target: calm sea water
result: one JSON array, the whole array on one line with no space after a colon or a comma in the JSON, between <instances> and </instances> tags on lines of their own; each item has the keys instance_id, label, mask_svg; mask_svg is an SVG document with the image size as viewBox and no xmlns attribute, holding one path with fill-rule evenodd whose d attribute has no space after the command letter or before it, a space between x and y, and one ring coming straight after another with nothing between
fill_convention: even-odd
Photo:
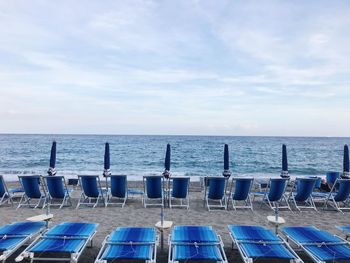
<instances>
[{"instance_id":1,"label":"calm sea water","mask_svg":"<svg viewBox=\"0 0 350 263\"><path fill-rule=\"evenodd\" d=\"M324 175L326 171L333 170L342 171L343 144L350 144L350 138L314 138L292 137L251 137L197 136L137 136L77 135L8 135L2 134L0 138L0 173L4 175L7 180L15 180L18 174L46 174L49 164L50 149L52 140L57 140L57 160L56 167L58 174L69 176L80 174L102 174L103 170L104 142L110 142L111 159L111 169L113 174L126 174L136 179L147 174L160 174L164 168L164 159L166 144L170 143L172 147L172 154L171 173L179 175L195 176L214 175L221 175L223 168L223 147L225 142L229 145L230 155L230 168L233 174L240 175L267 176L278 176L281 169L281 147L283 143L287 144L288 153L289 169L291 175Z\"/></svg>"}]
</instances>

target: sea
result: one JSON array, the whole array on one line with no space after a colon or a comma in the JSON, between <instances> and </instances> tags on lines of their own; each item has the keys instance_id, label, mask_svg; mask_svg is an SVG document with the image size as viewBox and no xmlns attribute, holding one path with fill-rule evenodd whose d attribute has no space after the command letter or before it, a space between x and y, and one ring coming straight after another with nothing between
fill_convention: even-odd
<instances>
[{"instance_id":1,"label":"sea","mask_svg":"<svg viewBox=\"0 0 350 263\"><path fill-rule=\"evenodd\" d=\"M129 135L52 135L0 134L0 172L6 180L12 181L17 179L17 175L30 174L46 175L48 171L51 145L54 139L57 143L57 159L56 166L57 174L68 177L74 177L79 174L93 174L102 175L103 171L104 151L105 142L109 142L110 146L111 170L112 174L125 174L136 181L146 175L161 174L164 170L164 161L167 142L171 145L171 174L176 175L190 176L194 178L205 176L221 175L223 171L223 154L224 144L229 144L230 162L230 169L233 175L240 176L267 177L279 176L281 171L282 144L287 144L289 171L291 176L325 175L326 171L342 171L343 146L350 143L350 138L316 137L256 137L234 136L173 136Z\"/></svg>"}]
</instances>

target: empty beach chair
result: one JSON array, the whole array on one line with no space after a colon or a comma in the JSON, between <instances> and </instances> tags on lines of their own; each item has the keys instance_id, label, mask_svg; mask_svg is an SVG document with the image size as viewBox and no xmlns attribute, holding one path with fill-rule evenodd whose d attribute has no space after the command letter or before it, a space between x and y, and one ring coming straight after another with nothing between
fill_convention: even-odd
<instances>
[{"instance_id":1,"label":"empty beach chair","mask_svg":"<svg viewBox=\"0 0 350 263\"><path fill-rule=\"evenodd\" d=\"M349 243L341 238L326 231L320 230L315 227L311 226L307 226L305 227L283 227L282 231L286 236L288 240L290 240L305 251L311 258L315 262L323 263L326 262L337 262L341 260L350 260L350 247Z\"/></svg>"},{"instance_id":2,"label":"empty beach chair","mask_svg":"<svg viewBox=\"0 0 350 263\"><path fill-rule=\"evenodd\" d=\"M151 206L164 206L163 181L163 176L143 176L144 195L143 199L144 207Z\"/></svg>"},{"instance_id":3,"label":"empty beach chair","mask_svg":"<svg viewBox=\"0 0 350 263\"><path fill-rule=\"evenodd\" d=\"M0 227L0 262L5 262L13 253L31 240L42 231L44 231L46 223L44 222L18 222L16 223L9 224Z\"/></svg>"},{"instance_id":4,"label":"empty beach chair","mask_svg":"<svg viewBox=\"0 0 350 263\"><path fill-rule=\"evenodd\" d=\"M273 259L286 260L290 262L294 262L298 263L303 262L299 257L292 249L286 241L279 236L273 233L272 231L260 226L247 226L229 225L228 227L229 231L234 247L236 247L240 253L242 257L244 262L249 263L256 261L260 259Z\"/></svg>"},{"instance_id":5,"label":"empty beach chair","mask_svg":"<svg viewBox=\"0 0 350 263\"><path fill-rule=\"evenodd\" d=\"M329 204L333 207L338 211L342 212L344 210L349 210L350 208L349 204L350 200L350 179L337 179L334 184L332 188L330 194L329 192L327 196L324 204L324 208L326 208Z\"/></svg>"},{"instance_id":6,"label":"empty beach chair","mask_svg":"<svg viewBox=\"0 0 350 263\"><path fill-rule=\"evenodd\" d=\"M331 187L335 184L336 180L340 178L341 174L340 172L330 171L326 173L326 180L327 184Z\"/></svg>"},{"instance_id":7,"label":"empty beach chair","mask_svg":"<svg viewBox=\"0 0 350 263\"><path fill-rule=\"evenodd\" d=\"M210 211L210 208L222 208L226 210L227 208L227 200L226 193L227 181L228 179L224 177L206 177L205 179L205 183L204 200L209 211Z\"/></svg>"},{"instance_id":8,"label":"empty beach chair","mask_svg":"<svg viewBox=\"0 0 350 263\"><path fill-rule=\"evenodd\" d=\"M278 204L280 209L286 208L290 210L291 210L287 199L285 195L285 191L289 180L288 178L270 178L268 185L265 191L263 192L258 192L254 193L254 199L257 195L262 197L262 204L267 204L271 209L275 209L277 204ZM286 202L284 206L282 206L282 201Z\"/></svg>"},{"instance_id":9,"label":"empty beach chair","mask_svg":"<svg viewBox=\"0 0 350 263\"><path fill-rule=\"evenodd\" d=\"M252 210L253 212L253 207L250 194L251 194L251 190L254 180L253 178L233 178L232 180L231 191L230 189L228 204L231 199L233 209L235 210L238 208L247 208ZM236 205L240 202L243 202L243 205Z\"/></svg>"},{"instance_id":10,"label":"empty beach chair","mask_svg":"<svg viewBox=\"0 0 350 263\"><path fill-rule=\"evenodd\" d=\"M80 197L76 208L79 208L81 204L82 205L91 206L94 208L98 205L101 200L104 206L105 204L105 198L104 193L107 191L104 189L102 189L100 180L99 176L89 175L79 175L78 177L82 192Z\"/></svg>"},{"instance_id":11,"label":"empty beach chair","mask_svg":"<svg viewBox=\"0 0 350 263\"><path fill-rule=\"evenodd\" d=\"M61 209L64 206L72 206L72 204L70 196L70 191L67 186L65 180L64 176L60 176L54 175L56 176L44 176L46 186L48 195L48 204L50 207L53 206L57 206ZM58 204L53 202L58 201Z\"/></svg>"},{"instance_id":12,"label":"empty beach chair","mask_svg":"<svg viewBox=\"0 0 350 263\"><path fill-rule=\"evenodd\" d=\"M110 175L110 185L109 189L107 193L106 207L109 205L119 205L123 208L126 202L128 197L127 176L125 175ZM116 200L115 202L112 200Z\"/></svg>"},{"instance_id":13,"label":"empty beach chair","mask_svg":"<svg viewBox=\"0 0 350 263\"><path fill-rule=\"evenodd\" d=\"M11 193L7 187L7 186L2 175L0 175L0 205L1 205L6 202L11 203L13 206L13 202Z\"/></svg>"},{"instance_id":14,"label":"empty beach chair","mask_svg":"<svg viewBox=\"0 0 350 263\"><path fill-rule=\"evenodd\" d=\"M157 246L157 237L155 228L143 227L119 227L114 231L103 241L101 250L99 252L95 263L100 263L115 262L118 260L144 260L145 262L154 263L156 262Z\"/></svg>"},{"instance_id":15,"label":"empty beach chair","mask_svg":"<svg viewBox=\"0 0 350 263\"><path fill-rule=\"evenodd\" d=\"M47 196L39 175L33 175L31 176L18 176L21 185L24 191L19 203L17 209L23 206L26 206L30 207L37 208L41 205L43 209L46 206ZM33 205L31 203L32 200L37 200L37 203Z\"/></svg>"},{"instance_id":16,"label":"empty beach chair","mask_svg":"<svg viewBox=\"0 0 350 263\"><path fill-rule=\"evenodd\" d=\"M33 242L16 258L16 262L19 262L28 257L32 262L36 260L41 261L59 261L78 262L79 258L87 245L91 242L92 247L92 240L97 230L98 224L94 223L85 223L65 222L51 228L42 234Z\"/></svg>"},{"instance_id":17,"label":"empty beach chair","mask_svg":"<svg viewBox=\"0 0 350 263\"><path fill-rule=\"evenodd\" d=\"M189 189L190 177L175 177L169 179L170 188L171 188L169 195L169 204L170 208L175 207L184 207L188 209L189 209ZM176 204L174 200L179 200L181 204Z\"/></svg>"},{"instance_id":18,"label":"empty beach chair","mask_svg":"<svg viewBox=\"0 0 350 263\"><path fill-rule=\"evenodd\" d=\"M350 226L336 226L337 229L345 233L346 237L345 239L348 239L350 236Z\"/></svg>"},{"instance_id":19,"label":"empty beach chair","mask_svg":"<svg viewBox=\"0 0 350 263\"><path fill-rule=\"evenodd\" d=\"M313 200L312 194L316 184L317 178L296 178L294 182L293 186L288 199L297 209L297 210L301 211L301 209L313 209L317 211L315 204Z\"/></svg>"}]
</instances>

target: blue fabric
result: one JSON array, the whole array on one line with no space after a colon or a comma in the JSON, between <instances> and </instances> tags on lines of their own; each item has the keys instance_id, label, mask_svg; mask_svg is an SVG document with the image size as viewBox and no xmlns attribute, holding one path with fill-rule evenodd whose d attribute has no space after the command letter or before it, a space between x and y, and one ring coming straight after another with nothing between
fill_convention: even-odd
<instances>
[{"instance_id":1,"label":"blue fabric","mask_svg":"<svg viewBox=\"0 0 350 263\"><path fill-rule=\"evenodd\" d=\"M26 237L19 237L3 236L4 237L0 237L0 251L9 250L13 249L14 247L26 239Z\"/></svg>"},{"instance_id":2,"label":"blue fabric","mask_svg":"<svg viewBox=\"0 0 350 263\"><path fill-rule=\"evenodd\" d=\"M238 201L247 199L250 192L252 181L253 183L253 179L251 178L236 178L235 180L234 178L235 184L235 190L232 197L233 200L238 200Z\"/></svg>"},{"instance_id":3,"label":"blue fabric","mask_svg":"<svg viewBox=\"0 0 350 263\"><path fill-rule=\"evenodd\" d=\"M148 176L144 178L146 179L146 185L147 197L150 198L162 198L162 177L160 176Z\"/></svg>"},{"instance_id":4,"label":"blue fabric","mask_svg":"<svg viewBox=\"0 0 350 263\"><path fill-rule=\"evenodd\" d=\"M172 179L173 181L172 197L177 198L186 198L187 196L190 179L189 177L187 178L176 178L176 177Z\"/></svg>"},{"instance_id":5,"label":"blue fabric","mask_svg":"<svg viewBox=\"0 0 350 263\"><path fill-rule=\"evenodd\" d=\"M109 143L107 143L109 142L105 143L105 147L104 160L104 169L109 170L110 168L110 152Z\"/></svg>"},{"instance_id":6,"label":"blue fabric","mask_svg":"<svg viewBox=\"0 0 350 263\"><path fill-rule=\"evenodd\" d=\"M128 189L128 194L135 195L142 195L145 193L141 190L135 189Z\"/></svg>"},{"instance_id":7,"label":"blue fabric","mask_svg":"<svg viewBox=\"0 0 350 263\"><path fill-rule=\"evenodd\" d=\"M228 146L226 143L224 146L224 170L229 170L229 151Z\"/></svg>"},{"instance_id":8,"label":"blue fabric","mask_svg":"<svg viewBox=\"0 0 350 263\"><path fill-rule=\"evenodd\" d=\"M263 241L270 242L281 241L272 231L268 230L263 227L259 226L245 226L229 225L228 227L233 237L237 240L242 241L240 240L259 241Z\"/></svg>"},{"instance_id":9,"label":"blue fabric","mask_svg":"<svg viewBox=\"0 0 350 263\"><path fill-rule=\"evenodd\" d=\"M55 226L45 233L45 236L50 237L54 236L58 236L65 237L63 236L78 237L88 237L92 235L96 230L98 226L98 224L94 223L81 223L69 222L65 222L63 223Z\"/></svg>"},{"instance_id":10,"label":"blue fabric","mask_svg":"<svg viewBox=\"0 0 350 263\"><path fill-rule=\"evenodd\" d=\"M336 228L340 230L345 232L346 234L350 234L350 226L336 226Z\"/></svg>"},{"instance_id":11,"label":"blue fabric","mask_svg":"<svg viewBox=\"0 0 350 263\"><path fill-rule=\"evenodd\" d=\"M56 160L56 141L53 141L51 149L50 158L50 164L49 162L50 168L55 168Z\"/></svg>"},{"instance_id":12,"label":"blue fabric","mask_svg":"<svg viewBox=\"0 0 350 263\"><path fill-rule=\"evenodd\" d=\"M171 157L171 149L170 144L167 144L165 159L165 166L164 164L165 170L170 171Z\"/></svg>"},{"instance_id":13,"label":"blue fabric","mask_svg":"<svg viewBox=\"0 0 350 263\"><path fill-rule=\"evenodd\" d=\"M280 201L283 196L288 180L288 179L279 178L275 178L270 180L270 188L268 193L268 197L271 202L273 202Z\"/></svg>"},{"instance_id":14,"label":"blue fabric","mask_svg":"<svg viewBox=\"0 0 350 263\"><path fill-rule=\"evenodd\" d=\"M36 233L46 226L46 222L18 222L13 224L5 225L0 227L0 236L4 236L5 235L9 236L12 235L31 235Z\"/></svg>"},{"instance_id":15,"label":"blue fabric","mask_svg":"<svg viewBox=\"0 0 350 263\"><path fill-rule=\"evenodd\" d=\"M77 239L55 238L45 238L44 236L44 238L37 242L30 250L30 252L60 252L73 253L78 252L85 243L87 239Z\"/></svg>"},{"instance_id":16,"label":"blue fabric","mask_svg":"<svg viewBox=\"0 0 350 263\"><path fill-rule=\"evenodd\" d=\"M288 171L288 166L287 153L287 149L285 144L283 144L282 147L282 171Z\"/></svg>"},{"instance_id":17,"label":"blue fabric","mask_svg":"<svg viewBox=\"0 0 350 263\"><path fill-rule=\"evenodd\" d=\"M84 192L84 193L87 197L96 198L100 195L101 192L99 188L98 181L98 176L90 176L86 175L88 176L79 176L81 179L81 185Z\"/></svg>"},{"instance_id":18,"label":"blue fabric","mask_svg":"<svg viewBox=\"0 0 350 263\"><path fill-rule=\"evenodd\" d=\"M152 259L152 245L107 245L106 249L101 257L104 260L127 259L133 259L148 260Z\"/></svg>"},{"instance_id":19,"label":"blue fabric","mask_svg":"<svg viewBox=\"0 0 350 263\"><path fill-rule=\"evenodd\" d=\"M326 181L328 185L332 186L335 182L340 176L340 172L338 172L330 171L326 173Z\"/></svg>"},{"instance_id":20,"label":"blue fabric","mask_svg":"<svg viewBox=\"0 0 350 263\"><path fill-rule=\"evenodd\" d=\"M249 258L275 258L292 259L296 258L284 245L280 244L273 244L259 243L261 244L253 243L241 243L240 245L243 250L245 251Z\"/></svg>"},{"instance_id":21,"label":"blue fabric","mask_svg":"<svg viewBox=\"0 0 350 263\"><path fill-rule=\"evenodd\" d=\"M64 177L62 176L46 176L45 178L47 187L50 195L53 198L63 199L65 196L67 192L64 185Z\"/></svg>"},{"instance_id":22,"label":"blue fabric","mask_svg":"<svg viewBox=\"0 0 350 263\"><path fill-rule=\"evenodd\" d=\"M42 194L40 190L40 176L19 176L19 178L23 187L24 191L28 198L35 198L37 199L41 197L42 195Z\"/></svg>"},{"instance_id":23,"label":"blue fabric","mask_svg":"<svg viewBox=\"0 0 350 263\"><path fill-rule=\"evenodd\" d=\"M217 245L197 245L197 246L193 244L194 245L174 245L174 252L173 256L174 260L178 261L181 260L207 260L222 261L223 259Z\"/></svg>"},{"instance_id":24,"label":"blue fabric","mask_svg":"<svg viewBox=\"0 0 350 263\"><path fill-rule=\"evenodd\" d=\"M334 196L334 200L337 202L344 202L349 198L350 194L350 180L348 179L341 179L337 181L338 188L337 186L337 192Z\"/></svg>"},{"instance_id":25,"label":"blue fabric","mask_svg":"<svg viewBox=\"0 0 350 263\"><path fill-rule=\"evenodd\" d=\"M211 177L207 178L208 182L208 188L209 186L208 193L208 197L209 199L220 200L224 197L225 194L226 180L224 177L210 178Z\"/></svg>"},{"instance_id":26,"label":"blue fabric","mask_svg":"<svg viewBox=\"0 0 350 263\"><path fill-rule=\"evenodd\" d=\"M349 172L349 152L348 145L344 145L343 163L343 171L345 172Z\"/></svg>"},{"instance_id":27,"label":"blue fabric","mask_svg":"<svg viewBox=\"0 0 350 263\"><path fill-rule=\"evenodd\" d=\"M113 175L109 178L111 178L111 192L112 196L120 198L124 198L126 195L127 180L127 176L125 175Z\"/></svg>"},{"instance_id":28,"label":"blue fabric","mask_svg":"<svg viewBox=\"0 0 350 263\"><path fill-rule=\"evenodd\" d=\"M326 245L308 245L304 246L304 248L323 261L338 260L349 260L350 258L350 246L348 245L332 245L328 244Z\"/></svg>"},{"instance_id":29,"label":"blue fabric","mask_svg":"<svg viewBox=\"0 0 350 263\"><path fill-rule=\"evenodd\" d=\"M197 226L192 226L186 227L174 228L172 232L172 242L185 242L192 243L196 242L200 243L201 242L210 243L215 242L219 242L219 240L214 230L207 228L209 227L203 226L205 227Z\"/></svg>"},{"instance_id":30,"label":"blue fabric","mask_svg":"<svg viewBox=\"0 0 350 263\"><path fill-rule=\"evenodd\" d=\"M304 202L308 200L312 194L314 188L316 183L317 178L297 178L295 183L297 184L297 192L295 196L294 194L294 199L298 202Z\"/></svg>"},{"instance_id":31,"label":"blue fabric","mask_svg":"<svg viewBox=\"0 0 350 263\"><path fill-rule=\"evenodd\" d=\"M138 227L120 227L113 231L108 241L111 242L155 242L156 240L156 232L154 228Z\"/></svg>"},{"instance_id":32,"label":"blue fabric","mask_svg":"<svg viewBox=\"0 0 350 263\"><path fill-rule=\"evenodd\" d=\"M25 191L21 188L11 188L7 190L11 193L22 193Z\"/></svg>"},{"instance_id":33,"label":"blue fabric","mask_svg":"<svg viewBox=\"0 0 350 263\"><path fill-rule=\"evenodd\" d=\"M2 197L5 193L6 192L5 187L5 182L1 174L0 177L0 197Z\"/></svg>"},{"instance_id":34,"label":"blue fabric","mask_svg":"<svg viewBox=\"0 0 350 263\"><path fill-rule=\"evenodd\" d=\"M343 242L343 240L329 233L330 232L323 231L311 226L306 226L308 227L283 227L282 230L285 234L289 236L293 239L302 244L309 243L326 243Z\"/></svg>"}]
</instances>

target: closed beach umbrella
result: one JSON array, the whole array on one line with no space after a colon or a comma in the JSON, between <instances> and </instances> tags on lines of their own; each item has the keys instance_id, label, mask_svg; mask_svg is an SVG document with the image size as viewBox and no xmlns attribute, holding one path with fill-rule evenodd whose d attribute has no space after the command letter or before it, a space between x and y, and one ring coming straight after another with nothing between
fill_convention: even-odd
<instances>
[{"instance_id":1,"label":"closed beach umbrella","mask_svg":"<svg viewBox=\"0 0 350 263\"><path fill-rule=\"evenodd\" d=\"M50 158L50 160L48 172L49 175L55 175L56 173L55 169L56 161L56 141L53 141L51 149Z\"/></svg>"},{"instance_id":2,"label":"closed beach umbrella","mask_svg":"<svg viewBox=\"0 0 350 263\"><path fill-rule=\"evenodd\" d=\"M163 175L165 178L169 178L170 176L170 171L171 155L171 148L170 144L167 144L166 152L165 157L164 167L165 169L163 173Z\"/></svg>"},{"instance_id":3,"label":"closed beach umbrella","mask_svg":"<svg viewBox=\"0 0 350 263\"><path fill-rule=\"evenodd\" d=\"M288 167L287 152L287 148L285 144L283 144L282 147L282 172L281 176L284 177L288 177Z\"/></svg>"},{"instance_id":4,"label":"closed beach umbrella","mask_svg":"<svg viewBox=\"0 0 350 263\"><path fill-rule=\"evenodd\" d=\"M343 170L344 174L349 174L349 152L348 145L344 145L343 163Z\"/></svg>"},{"instance_id":5,"label":"closed beach umbrella","mask_svg":"<svg viewBox=\"0 0 350 263\"><path fill-rule=\"evenodd\" d=\"M105 144L104 162L104 171L103 175L106 176L110 175L111 174L110 171L110 151L109 144L107 141Z\"/></svg>"},{"instance_id":6,"label":"closed beach umbrella","mask_svg":"<svg viewBox=\"0 0 350 263\"><path fill-rule=\"evenodd\" d=\"M229 177L231 174L231 172L229 170L229 151L228 144L225 144L224 147L224 170L223 174L225 177Z\"/></svg>"}]
</instances>

